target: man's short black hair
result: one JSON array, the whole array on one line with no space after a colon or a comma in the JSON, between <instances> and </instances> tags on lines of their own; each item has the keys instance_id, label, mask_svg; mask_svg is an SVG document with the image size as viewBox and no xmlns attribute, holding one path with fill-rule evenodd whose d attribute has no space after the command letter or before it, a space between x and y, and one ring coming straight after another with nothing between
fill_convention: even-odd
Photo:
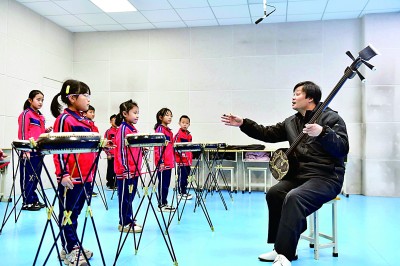
<instances>
[{"instance_id":1,"label":"man's short black hair","mask_svg":"<svg viewBox=\"0 0 400 266\"><path fill-rule=\"evenodd\" d=\"M322 93L321 92L320 88L318 85L311 81L304 81L295 85L293 92L299 87L303 86L302 90L305 92L305 97L307 98L311 98L315 104L318 104L320 102Z\"/></svg>"},{"instance_id":2,"label":"man's short black hair","mask_svg":"<svg viewBox=\"0 0 400 266\"><path fill-rule=\"evenodd\" d=\"M114 118L116 118L116 114L114 114L110 116L110 121Z\"/></svg>"}]
</instances>

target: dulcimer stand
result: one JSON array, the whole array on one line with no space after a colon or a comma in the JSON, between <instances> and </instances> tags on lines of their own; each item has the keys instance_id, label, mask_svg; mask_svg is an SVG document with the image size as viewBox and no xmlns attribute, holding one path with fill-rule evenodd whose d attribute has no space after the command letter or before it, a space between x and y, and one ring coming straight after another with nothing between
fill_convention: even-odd
<instances>
[{"instance_id":1,"label":"dulcimer stand","mask_svg":"<svg viewBox=\"0 0 400 266\"><path fill-rule=\"evenodd\" d=\"M22 197L23 192L21 187L21 195L17 197L16 194L16 179L21 167L30 167L33 171L33 176L29 177L37 179L40 189L37 190L39 195L45 203L49 201L45 194L41 178L37 175L35 167L32 164L29 156L25 156L26 153L35 152L37 151L34 145L34 139L30 140L16 140L12 142L12 155L13 177L13 182L10 193L8 197L7 204L3 218L2 223L0 230L0 235L4 227L7 222L14 212L14 222L17 222L21 214L21 209L17 210L17 206L20 201ZM29 195L31 191L35 189L32 185L27 192ZM18 159L16 164L15 161L15 154L16 154ZM39 164L43 164L43 156L39 163ZM9 211L11 202L13 202L13 205ZM57 219L57 218L54 214L54 218Z\"/></svg>"},{"instance_id":2,"label":"dulcimer stand","mask_svg":"<svg viewBox=\"0 0 400 266\"><path fill-rule=\"evenodd\" d=\"M161 133L155 133L151 134L128 134L125 138L125 144L127 148L127 154L134 163L136 170L133 176L138 176L139 180L142 184L142 191L143 195L139 203L136 211L134 213L131 203L129 207L133 214L133 221L136 221L139 212L144 205L146 198L147 204L142 225L142 230L137 237L135 232L133 234L135 250L135 255L137 254L139 247L145 228L146 223L150 209L154 216L161 232L165 243L169 252L174 265L178 265L171 239L168 230L168 220L162 211L160 213L161 219L158 217L156 208L160 200L157 190L157 172L160 167L160 161L155 163L155 170L151 169L149 160L147 155L149 148L162 147L160 158L162 158L167 144L165 135ZM115 258L113 265L116 265L123 248L134 224L132 222L129 228L125 234L122 229L120 235ZM145 171L138 171L140 167L138 159L136 159L132 151L133 147L139 148L137 155L136 153L136 158L142 157L144 161ZM155 208L153 203L153 195L156 195L157 205ZM146 182L146 174L150 174L150 181ZM130 189L130 197L133 197L132 189ZM127 173L131 174L129 168ZM129 202L133 202L130 199Z\"/></svg>"},{"instance_id":3,"label":"dulcimer stand","mask_svg":"<svg viewBox=\"0 0 400 266\"><path fill-rule=\"evenodd\" d=\"M204 200L201 193L199 179L200 159L204 151L203 144L197 143L185 142L180 143L175 143L174 145L175 153L179 155L180 161L182 161L184 152L200 152L199 159L196 163L191 169L188 175L187 192L188 194L192 190L195 195L195 202L196 202L195 206L200 206L210 227L211 230L214 231L214 228ZM179 198L178 203L176 210L178 218L178 222L180 222L182 218L185 207L188 199L186 198ZM179 181L178 179L178 175L176 175L176 185ZM178 207L182 205L183 200L183 205L181 209ZM185 167L181 171L186 171ZM176 192L178 190L175 188ZM194 212L196 210L194 207Z\"/></svg>"},{"instance_id":4,"label":"dulcimer stand","mask_svg":"<svg viewBox=\"0 0 400 266\"><path fill-rule=\"evenodd\" d=\"M73 231L78 242L80 251L78 256L83 256L90 266L90 263L83 249L83 242L88 218L90 218L95 234L103 265L106 265L94 219L91 204L93 184L96 182L96 176L100 154L106 144L99 134L94 132L61 132L57 133L46 133L41 135L36 142L36 149L43 155L49 155L58 156L62 162L63 172L67 170L66 166L70 158L73 157L75 161L74 167L71 173L76 169L81 177L82 183L77 199L70 210L66 210L63 200L67 193L67 188L63 189L60 182L57 188L54 183L47 167L43 163L43 167L48 177L55 194L53 201L49 205L46 201L47 215L47 219L34 260L33 265L38 263L39 254L45 239L47 229L50 225L53 237L53 242L47 255L42 264L44 265L47 263L54 248L56 249L59 265L63 265L57 243L66 226L73 226L70 216L72 215L72 209L74 209L80 196L84 193L87 206L85 216L81 237L79 237L75 227ZM78 162L79 155L85 153L95 153L95 159L91 164L87 176L82 175L81 167ZM54 214L54 210L57 199L62 212L65 214L63 221L59 221L56 224L60 231L56 235L51 218ZM93 183L85 182L93 174ZM89 185L89 192L85 185ZM64 193L60 192L64 189Z\"/></svg>"}]
</instances>

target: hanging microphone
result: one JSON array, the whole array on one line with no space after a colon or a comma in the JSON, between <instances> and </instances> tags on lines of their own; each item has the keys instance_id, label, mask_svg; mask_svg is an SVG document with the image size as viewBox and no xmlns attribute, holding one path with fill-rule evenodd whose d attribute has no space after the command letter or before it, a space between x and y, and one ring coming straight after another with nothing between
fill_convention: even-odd
<instances>
[{"instance_id":1,"label":"hanging microphone","mask_svg":"<svg viewBox=\"0 0 400 266\"><path fill-rule=\"evenodd\" d=\"M274 8L274 10L267 14L267 3L266 0L263 0L263 6L264 12L264 16L255 21L255 24L259 24L260 22L271 14L277 9L273 6L268 5L269 6Z\"/></svg>"}]
</instances>

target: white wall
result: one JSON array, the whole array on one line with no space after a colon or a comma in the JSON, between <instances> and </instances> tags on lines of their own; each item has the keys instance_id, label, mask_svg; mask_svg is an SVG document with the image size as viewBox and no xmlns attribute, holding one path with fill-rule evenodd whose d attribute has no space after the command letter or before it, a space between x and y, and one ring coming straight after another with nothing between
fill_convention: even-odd
<instances>
[{"instance_id":1,"label":"white wall","mask_svg":"<svg viewBox=\"0 0 400 266\"><path fill-rule=\"evenodd\" d=\"M60 84L44 78L46 77L61 81L73 74L73 34L63 29L13 0L0 0L0 91L2 98L0 105L0 148L10 148L13 140L17 139L18 123L18 116L23 110L23 105L31 90L38 89L45 94L45 102L42 111L46 118L48 127L54 123L54 119L50 113L50 103L52 98L60 89ZM12 170L10 166L5 191L10 191L12 176ZM49 156L46 160L52 174L54 173L52 160ZM48 186L48 178L44 178L45 185Z\"/></svg>"},{"instance_id":2,"label":"white wall","mask_svg":"<svg viewBox=\"0 0 400 266\"><path fill-rule=\"evenodd\" d=\"M304 80L313 80L322 86L324 96L328 94L341 77L345 68L352 61L344 54L348 49L356 54L361 48L361 20L341 20L339 21L311 22L215 27L208 27L185 29L151 30L126 32L80 33L75 34L74 45L74 77L85 81L93 90L92 103L97 109L97 123L103 132L108 126L108 118L110 114L118 112L118 104L131 98L139 103L141 116L138 127L141 132L152 132L156 111L165 106L171 109L174 115L172 127L176 132L179 115L186 114L191 117L191 129L195 142L206 142L221 141L230 144L250 144L259 142L245 136L239 129L224 126L220 121L220 115L229 112L253 119L264 124L275 123L294 113L290 106L293 85ZM349 193L361 193L361 136L362 132L361 107L361 86L358 79L348 81L332 104L333 108L338 110L347 123L351 144L347 185ZM268 149L288 144L267 144Z\"/></svg>"},{"instance_id":3,"label":"white wall","mask_svg":"<svg viewBox=\"0 0 400 266\"><path fill-rule=\"evenodd\" d=\"M400 122L400 109L399 105L400 93L400 13L387 15L372 15L364 18L363 23L365 35L363 37L363 42L367 44L371 43L375 45L381 54L375 60L378 70L372 74L370 80L363 88L364 99L363 104L363 120L365 127L365 135L363 139L364 154L363 158L363 174L362 193L368 195L391 196L400 196Z\"/></svg>"}]
</instances>

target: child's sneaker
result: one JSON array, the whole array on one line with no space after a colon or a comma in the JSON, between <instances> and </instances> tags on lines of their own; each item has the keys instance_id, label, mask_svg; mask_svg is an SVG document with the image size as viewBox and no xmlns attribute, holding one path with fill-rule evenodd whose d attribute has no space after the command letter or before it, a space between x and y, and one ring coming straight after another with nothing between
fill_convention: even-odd
<instances>
[{"instance_id":1,"label":"child's sneaker","mask_svg":"<svg viewBox=\"0 0 400 266\"><path fill-rule=\"evenodd\" d=\"M166 204L162 204L164 205L160 205L157 210L160 212L171 212L175 211L175 208Z\"/></svg>"},{"instance_id":2,"label":"child's sneaker","mask_svg":"<svg viewBox=\"0 0 400 266\"><path fill-rule=\"evenodd\" d=\"M38 211L42 208L38 205L36 204L26 204L24 202L21 209L23 210L32 211Z\"/></svg>"},{"instance_id":3,"label":"child's sneaker","mask_svg":"<svg viewBox=\"0 0 400 266\"><path fill-rule=\"evenodd\" d=\"M142 226L138 224L134 224L132 228L130 224L123 226L122 225L118 225L118 230L121 232L122 231L126 233L138 233L142 232Z\"/></svg>"},{"instance_id":4,"label":"child's sneaker","mask_svg":"<svg viewBox=\"0 0 400 266\"><path fill-rule=\"evenodd\" d=\"M83 255L80 251L79 248L75 248L77 249L73 249L70 253L66 254L66 258L63 263L67 262L66 265L69 266L86 266L88 265L86 260Z\"/></svg>"},{"instance_id":5,"label":"child's sneaker","mask_svg":"<svg viewBox=\"0 0 400 266\"><path fill-rule=\"evenodd\" d=\"M65 249L62 249L60 253L60 259L66 264L68 264L68 260L66 258L67 255ZM84 252L87 258L89 259L93 257L93 252L89 250L85 249L84 248ZM83 258L83 255L82 256Z\"/></svg>"},{"instance_id":6,"label":"child's sneaker","mask_svg":"<svg viewBox=\"0 0 400 266\"><path fill-rule=\"evenodd\" d=\"M178 199L186 200L184 199L188 200L191 200L193 198L191 194L185 193L187 194L180 194L178 195Z\"/></svg>"}]
</instances>

